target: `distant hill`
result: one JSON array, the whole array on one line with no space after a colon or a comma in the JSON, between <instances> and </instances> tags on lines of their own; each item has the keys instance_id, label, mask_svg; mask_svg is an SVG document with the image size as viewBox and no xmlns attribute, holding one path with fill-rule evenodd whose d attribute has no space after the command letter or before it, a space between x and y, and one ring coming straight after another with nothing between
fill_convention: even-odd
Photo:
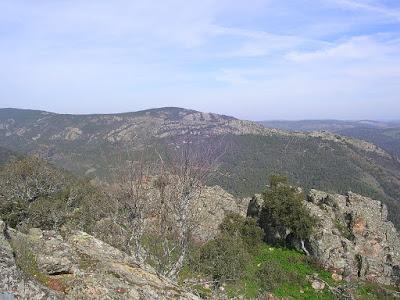
<instances>
[{"instance_id":1,"label":"distant hill","mask_svg":"<svg viewBox=\"0 0 400 300\"><path fill-rule=\"evenodd\" d=\"M350 190L383 201L389 205L392 220L400 225L400 161L373 144L327 132L317 133L291 132L275 129L269 129L260 124L220 115L170 107L123 114L89 115L67 115L38 111L14 109L0 109L0 146L22 153L37 154L53 163L83 176L95 177L101 180L110 180L112 172L128 158L134 159L144 155L147 160L156 159L155 148L161 153L167 148L177 149L189 141L202 147L219 147L225 150L220 162L220 167L209 183L217 183L230 192L238 196L249 196L263 190L268 174L281 173L287 175L293 183L303 186L307 189L314 188L336 193L344 193Z\"/></svg>"},{"instance_id":2,"label":"distant hill","mask_svg":"<svg viewBox=\"0 0 400 300\"><path fill-rule=\"evenodd\" d=\"M301 121L267 121L259 122L268 128L275 128L292 131L300 131L307 132L324 130L346 136L364 140L375 144L392 154L400 158L400 121L393 121L389 122L364 120L360 121L320 120L305 120Z\"/></svg>"}]
</instances>

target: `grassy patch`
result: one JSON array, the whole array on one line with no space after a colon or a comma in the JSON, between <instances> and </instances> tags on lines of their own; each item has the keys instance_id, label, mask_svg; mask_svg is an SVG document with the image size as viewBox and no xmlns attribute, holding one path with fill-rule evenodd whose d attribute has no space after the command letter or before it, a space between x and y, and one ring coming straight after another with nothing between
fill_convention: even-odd
<instances>
[{"instance_id":1,"label":"grassy patch","mask_svg":"<svg viewBox=\"0 0 400 300\"><path fill-rule=\"evenodd\" d=\"M377 284L364 282L359 284L356 290L357 295L357 299L374 300L390 300L399 299L391 295L390 291L395 291L393 287L384 287Z\"/></svg>"},{"instance_id":2,"label":"grassy patch","mask_svg":"<svg viewBox=\"0 0 400 300\"><path fill-rule=\"evenodd\" d=\"M243 294L249 299L254 299L261 293L265 291L269 291L281 297L293 297L296 299L334 299L333 295L326 289L322 292L318 292L313 289L308 281L307 276L317 274L322 279L332 284L331 273L318 269L311 264L306 256L296 251L280 248L275 248L268 245L264 244L257 255L253 257L252 261L248 266L244 277L239 284L231 284L228 288L231 294Z\"/></svg>"},{"instance_id":3,"label":"grassy patch","mask_svg":"<svg viewBox=\"0 0 400 300\"><path fill-rule=\"evenodd\" d=\"M271 292L277 296L298 299L336 299L326 287L323 291L315 291L312 287L307 277L314 274L331 285L336 285L331 278L332 274L316 266L308 257L297 251L272 247L266 244L262 244L259 249L251 258L245 269L243 276L238 280L225 282L224 287L229 298L234 298L241 295L248 299L254 299L265 292ZM190 265L186 265L180 274L180 283L184 284L187 281L195 281L206 277L192 269ZM210 291L198 294L208 295Z\"/></svg>"}]
</instances>

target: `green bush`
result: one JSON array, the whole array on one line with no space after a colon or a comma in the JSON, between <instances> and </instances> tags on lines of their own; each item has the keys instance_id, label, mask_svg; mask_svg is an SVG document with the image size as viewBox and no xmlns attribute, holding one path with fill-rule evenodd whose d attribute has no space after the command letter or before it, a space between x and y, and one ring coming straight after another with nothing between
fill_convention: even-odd
<instances>
[{"instance_id":1,"label":"green bush","mask_svg":"<svg viewBox=\"0 0 400 300\"><path fill-rule=\"evenodd\" d=\"M26 202L19 200L15 201L2 201L0 204L0 218L10 226L14 228L15 227L22 222L27 219L28 215L28 205Z\"/></svg>"},{"instance_id":2,"label":"green bush","mask_svg":"<svg viewBox=\"0 0 400 300\"><path fill-rule=\"evenodd\" d=\"M238 280L243 276L245 268L249 260L249 255L243 242L240 238L227 235L228 234L222 234L202 247L200 251L199 264L200 262L200 270L207 275L210 275L216 282Z\"/></svg>"},{"instance_id":3,"label":"green bush","mask_svg":"<svg viewBox=\"0 0 400 300\"><path fill-rule=\"evenodd\" d=\"M258 251L262 241L263 234L262 230L253 219L245 218L238 214L228 214L220 225L220 234L215 238L202 246L192 260L192 265L202 273L213 278L216 282L229 281L234 281L239 279L243 276L247 264L252 255Z\"/></svg>"},{"instance_id":4,"label":"green bush","mask_svg":"<svg viewBox=\"0 0 400 300\"><path fill-rule=\"evenodd\" d=\"M303 204L304 196L298 189L287 184L286 178L279 176L271 176L270 181L270 185L263 194L264 202L261 210L259 222L261 227L264 229L266 235L266 239L269 243L285 245L286 241L285 240L288 230L294 238L301 240L307 239L311 233L316 222L315 218L313 218Z\"/></svg>"},{"instance_id":5,"label":"green bush","mask_svg":"<svg viewBox=\"0 0 400 300\"><path fill-rule=\"evenodd\" d=\"M221 232L226 234L232 236L240 238L250 253L253 253L257 251L259 246L261 243L264 235L263 230L259 227L254 219L250 218L245 218L239 214L231 213L226 216L223 221L220 225Z\"/></svg>"}]
</instances>

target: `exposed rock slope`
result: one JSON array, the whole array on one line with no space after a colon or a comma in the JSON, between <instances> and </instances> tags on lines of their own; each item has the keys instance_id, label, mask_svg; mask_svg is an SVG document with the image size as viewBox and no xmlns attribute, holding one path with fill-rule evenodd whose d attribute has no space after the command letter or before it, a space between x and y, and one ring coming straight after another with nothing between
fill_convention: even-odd
<instances>
[{"instance_id":1,"label":"exposed rock slope","mask_svg":"<svg viewBox=\"0 0 400 300\"><path fill-rule=\"evenodd\" d=\"M63 237L52 231L43 231L36 229L31 229L27 235L11 230L9 232L11 245L13 245L18 263L33 277L38 279L46 288L33 281L24 279L16 266L8 240L2 235L0 239L1 252L6 254L1 256L0 283L0 293L6 293L10 295L14 295L16 299L115 299L197 299L197 297L183 290L173 283L165 278L160 276L150 267L137 264L131 257L103 242L83 232L77 231L67 234ZM25 282L25 290L20 288ZM53 293L49 288L58 291ZM0 224L4 228L4 222Z\"/></svg>"},{"instance_id":2,"label":"exposed rock slope","mask_svg":"<svg viewBox=\"0 0 400 300\"><path fill-rule=\"evenodd\" d=\"M319 224L311 238L309 245L313 254L321 260L325 267L345 277L351 278L358 277L370 281L386 284L396 285L400 284L400 237L393 224L387 220L387 209L385 205L378 201L349 192L346 196L330 194L323 192L312 190L309 195L306 204L311 213L319 219Z\"/></svg>"},{"instance_id":3,"label":"exposed rock slope","mask_svg":"<svg viewBox=\"0 0 400 300\"><path fill-rule=\"evenodd\" d=\"M5 231L5 223L0 220L0 299L30 299L34 300L38 299L59 299L61 295L59 295L55 292L41 285L35 281L29 278L17 267L13 254L13 250L9 243L8 236L3 234Z\"/></svg>"}]
</instances>

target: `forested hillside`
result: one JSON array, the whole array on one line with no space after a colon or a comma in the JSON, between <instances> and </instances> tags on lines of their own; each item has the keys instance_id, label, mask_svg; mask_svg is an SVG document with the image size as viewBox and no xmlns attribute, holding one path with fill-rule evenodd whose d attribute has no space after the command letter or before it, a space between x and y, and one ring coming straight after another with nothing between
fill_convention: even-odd
<instances>
[{"instance_id":1,"label":"forested hillside","mask_svg":"<svg viewBox=\"0 0 400 300\"><path fill-rule=\"evenodd\" d=\"M326 120L307 120L303 121L269 121L259 122L269 128L275 128L293 131L302 131L307 132L324 130L359 139L365 140L375 144L384 149L388 152L398 157L400 156L400 122L398 121L385 122L369 121L348 121Z\"/></svg>"},{"instance_id":2,"label":"forested hillside","mask_svg":"<svg viewBox=\"0 0 400 300\"><path fill-rule=\"evenodd\" d=\"M0 165L5 163L11 160L11 159L19 157L20 156L16 153L10 150L3 147L0 147Z\"/></svg>"},{"instance_id":3,"label":"forested hillside","mask_svg":"<svg viewBox=\"0 0 400 300\"><path fill-rule=\"evenodd\" d=\"M264 187L268 175L278 172L287 175L290 180L306 188L316 188L332 192L343 193L348 190L383 200L390 208L390 218L400 225L400 203L397 198L400 193L400 162L383 150L369 143L328 133L294 133L272 129L267 129L258 124L225 116L176 108L162 108L132 113L103 115L63 115L38 111L7 109L0 110L0 145L21 153L38 154L43 158L57 165L81 175L104 181L111 181L116 170L128 160L145 160L154 161L167 152L179 151L187 143L198 145L199 152L209 151L211 156L217 158L219 167L211 180L238 196L250 196Z\"/></svg>"}]
</instances>

